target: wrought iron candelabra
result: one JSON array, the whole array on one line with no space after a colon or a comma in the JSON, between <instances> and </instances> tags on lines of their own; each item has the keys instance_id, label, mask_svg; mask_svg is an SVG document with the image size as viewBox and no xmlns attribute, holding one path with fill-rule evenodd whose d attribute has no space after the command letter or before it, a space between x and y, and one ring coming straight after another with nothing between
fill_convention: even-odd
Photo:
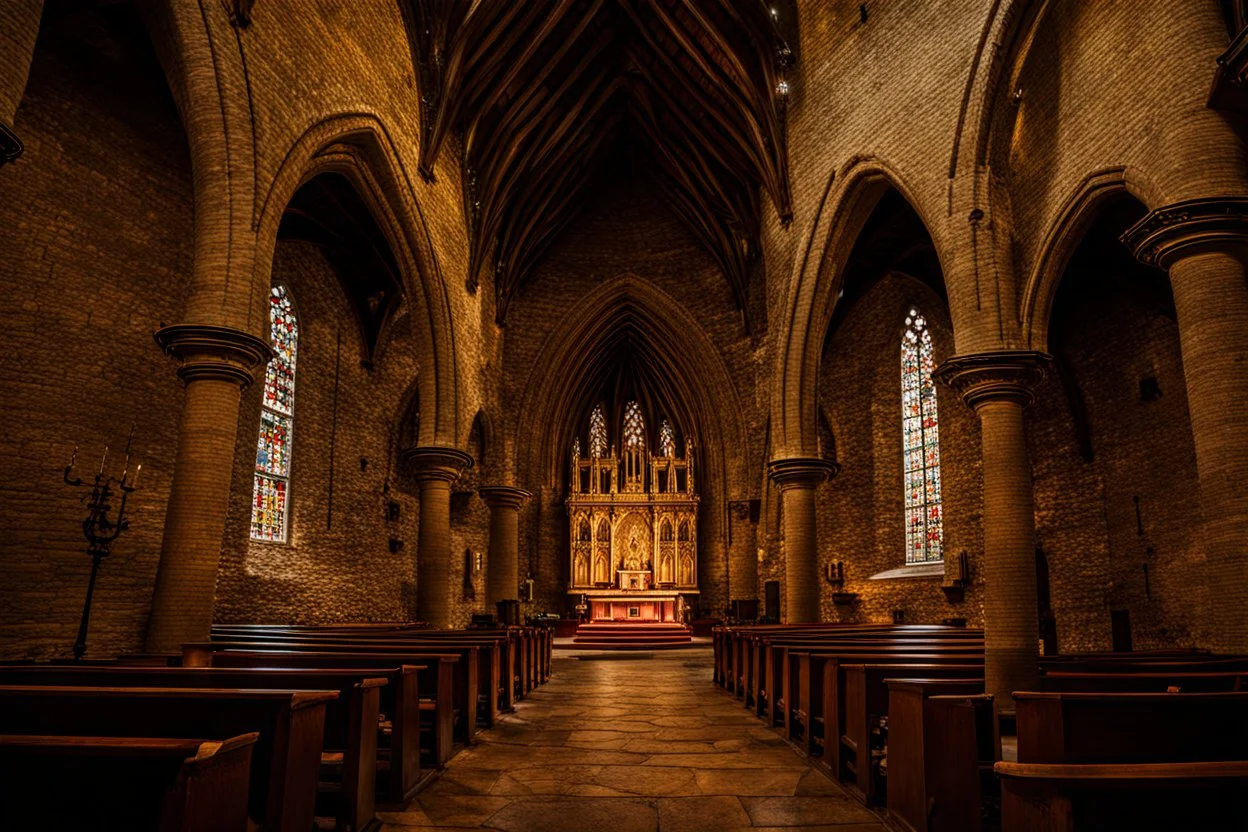
<instances>
[{"instance_id":1,"label":"wrought iron candelabra","mask_svg":"<svg viewBox=\"0 0 1248 832\"><path fill-rule=\"evenodd\" d=\"M88 545L85 553L93 559L82 616L73 652L75 661L81 660L85 654L90 614L96 580L101 561L109 555L111 546L121 534L129 528L129 523L125 516L127 499L137 489L137 481L142 465L138 465L132 473L129 468L131 447L134 431L132 426L127 442L123 470L120 479L105 473L109 448L105 446L98 471L94 476L88 501L88 515L82 522L83 533ZM75 445L71 458L63 473L64 483L74 487L84 487L88 484L73 475L79 445ZM114 517L109 517L113 509L112 502L119 493L121 497Z\"/></svg>"}]
</instances>

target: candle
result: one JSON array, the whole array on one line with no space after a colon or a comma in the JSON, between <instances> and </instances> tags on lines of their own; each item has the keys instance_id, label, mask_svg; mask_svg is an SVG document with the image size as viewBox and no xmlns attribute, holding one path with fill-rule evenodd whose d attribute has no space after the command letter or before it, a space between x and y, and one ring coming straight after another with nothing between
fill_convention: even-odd
<instances>
[{"instance_id":1,"label":"candle","mask_svg":"<svg viewBox=\"0 0 1248 832\"><path fill-rule=\"evenodd\" d=\"M76 443L73 450L71 454L71 458L68 464L67 469L72 470L74 466L76 461L76 457L80 446Z\"/></svg>"},{"instance_id":2,"label":"candle","mask_svg":"<svg viewBox=\"0 0 1248 832\"><path fill-rule=\"evenodd\" d=\"M142 468L142 462L137 467L133 478L129 485L132 490L137 487L137 480Z\"/></svg>"},{"instance_id":3,"label":"candle","mask_svg":"<svg viewBox=\"0 0 1248 832\"><path fill-rule=\"evenodd\" d=\"M99 475L103 473L107 458L108 454L108 446L106 445L104 449L99 470Z\"/></svg>"}]
</instances>

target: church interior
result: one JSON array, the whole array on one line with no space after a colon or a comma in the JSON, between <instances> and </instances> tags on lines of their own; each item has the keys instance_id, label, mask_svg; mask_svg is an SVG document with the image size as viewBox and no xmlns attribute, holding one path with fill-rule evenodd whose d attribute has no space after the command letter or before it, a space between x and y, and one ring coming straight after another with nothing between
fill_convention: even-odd
<instances>
[{"instance_id":1,"label":"church interior","mask_svg":"<svg viewBox=\"0 0 1248 832\"><path fill-rule=\"evenodd\" d=\"M1248 0L5 0L0 5L0 317L6 337L0 440L0 827L198 832L487 830L1033 832L1248 829Z\"/></svg>"}]
</instances>

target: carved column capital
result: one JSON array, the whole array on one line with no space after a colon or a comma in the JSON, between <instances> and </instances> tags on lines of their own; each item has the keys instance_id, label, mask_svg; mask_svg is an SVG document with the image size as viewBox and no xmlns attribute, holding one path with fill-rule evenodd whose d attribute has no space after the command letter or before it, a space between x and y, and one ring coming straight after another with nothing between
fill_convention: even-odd
<instances>
[{"instance_id":1,"label":"carved column capital","mask_svg":"<svg viewBox=\"0 0 1248 832\"><path fill-rule=\"evenodd\" d=\"M178 359L181 363L177 375L186 383L196 380L215 380L232 381L244 389L255 381L255 369L265 366L274 354L267 342L252 334L231 328L207 325L178 324L163 328L154 334L155 341L165 353Z\"/></svg>"},{"instance_id":2,"label":"carved column capital","mask_svg":"<svg viewBox=\"0 0 1248 832\"><path fill-rule=\"evenodd\" d=\"M935 378L951 387L972 410L991 401L1011 401L1025 407L1034 402L1034 390L1044 378L1052 362L1052 357L1043 352L1020 350L1004 350L958 356L948 359L933 374Z\"/></svg>"},{"instance_id":3,"label":"carved column capital","mask_svg":"<svg viewBox=\"0 0 1248 832\"><path fill-rule=\"evenodd\" d=\"M0 120L0 166L16 161L22 154L24 146L10 125Z\"/></svg>"},{"instance_id":4,"label":"carved column capital","mask_svg":"<svg viewBox=\"0 0 1248 832\"><path fill-rule=\"evenodd\" d=\"M479 487L478 493L490 509L498 507L517 509L532 495L530 491L512 486L499 485Z\"/></svg>"},{"instance_id":5,"label":"carved column capital","mask_svg":"<svg viewBox=\"0 0 1248 832\"><path fill-rule=\"evenodd\" d=\"M1151 212L1124 233L1120 238L1143 263L1168 269L1174 261L1190 254L1206 251L1248 246L1248 196L1224 196L1188 200L1161 207Z\"/></svg>"},{"instance_id":6,"label":"carved column capital","mask_svg":"<svg viewBox=\"0 0 1248 832\"><path fill-rule=\"evenodd\" d=\"M836 476L840 469L838 464L819 458L789 458L773 460L768 463L768 474L777 484L782 491L792 488L813 488L825 481Z\"/></svg>"},{"instance_id":7,"label":"carved column capital","mask_svg":"<svg viewBox=\"0 0 1248 832\"><path fill-rule=\"evenodd\" d=\"M455 482L463 471L471 469L474 463L472 456L461 450L451 447L427 446L406 449L400 452L401 460L411 468L413 475L418 482L439 481L449 483Z\"/></svg>"}]
</instances>

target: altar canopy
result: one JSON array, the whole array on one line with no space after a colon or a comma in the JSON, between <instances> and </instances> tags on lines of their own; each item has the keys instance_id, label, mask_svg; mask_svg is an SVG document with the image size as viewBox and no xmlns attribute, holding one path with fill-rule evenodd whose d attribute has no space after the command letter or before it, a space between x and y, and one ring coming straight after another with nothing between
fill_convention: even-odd
<instances>
[{"instance_id":1,"label":"altar canopy","mask_svg":"<svg viewBox=\"0 0 1248 832\"><path fill-rule=\"evenodd\" d=\"M685 604L683 596L697 593L697 506L692 443L686 440L683 455L678 457L674 430L666 420L661 423L655 453L651 453L639 405L631 401L624 410L619 444L609 443L605 418L601 406L590 413L589 456L582 456L579 438L572 448L570 487L567 504L570 527L570 594L584 597L592 621L681 621Z\"/></svg>"}]
</instances>

